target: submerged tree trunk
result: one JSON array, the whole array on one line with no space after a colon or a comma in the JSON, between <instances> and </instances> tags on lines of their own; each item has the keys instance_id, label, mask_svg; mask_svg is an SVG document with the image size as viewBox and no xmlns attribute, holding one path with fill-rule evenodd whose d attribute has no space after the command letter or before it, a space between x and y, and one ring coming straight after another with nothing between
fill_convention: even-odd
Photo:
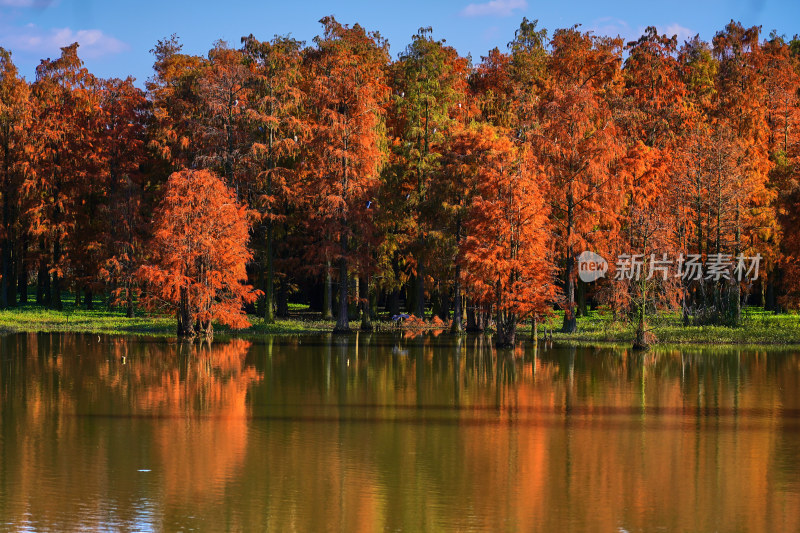
<instances>
[{"instance_id":1,"label":"submerged tree trunk","mask_svg":"<svg viewBox=\"0 0 800 533\"><path fill-rule=\"evenodd\" d=\"M486 313L481 309L476 307L475 302L468 302L466 314L467 316L467 321L466 332L483 332L486 326Z\"/></svg>"},{"instance_id":2,"label":"submerged tree trunk","mask_svg":"<svg viewBox=\"0 0 800 533\"><path fill-rule=\"evenodd\" d=\"M191 321L191 315L189 307L188 292L188 288L184 287L180 289L180 297L179 306L177 312L177 337L191 338L194 337L195 333Z\"/></svg>"},{"instance_id":3,"label":"submerged tree trunk","mask_svg":"<svg viewBox=\"0 0 800 533\"><path fill-rule=\"evenodd\" d=\"M648 350L652 344L656 342L655 336L647 330L646 322L640 318L633 344L633 350Z\"/></svg>"},{"instance_id":4,"label":"submerged tree trunk","mask_svg":"<svg viewBox=\"0 0 800 533\"><path fill-rule=\"evenodd\" d=\"M495 345L499 348L505 348L514 347L516 339L517 318L515 314L511 313L498 313L496 320L496 328Z\"/></svg>"}]
</instances>

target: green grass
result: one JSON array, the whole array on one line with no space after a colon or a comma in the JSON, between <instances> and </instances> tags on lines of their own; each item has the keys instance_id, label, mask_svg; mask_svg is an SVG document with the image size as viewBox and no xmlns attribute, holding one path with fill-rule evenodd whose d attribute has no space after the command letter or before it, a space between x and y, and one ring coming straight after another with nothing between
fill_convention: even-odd
<instances>
[{"instance_id":1,"label":"green grass","mask_svg":"<svg viewBox=\"0 0 800 533\"><path fill-rule=\"evenodd\" d=\"M138 312L136 317L128 318L118 311L76 309L71 301L65 301L63 311L54 311L37 305L26 305L19 308L0 311L0 333L27 332L67 332L159 336L169 337L175 335L175 317L170 315L146 315ZM773 345L800 346L800 315L795 313L777 315L751 307L744 312L743 326L734 328L719 326L693 326L683 327L677 314L664 314L649 319L650 331L656 335L659 345L723 345L756 346ZM635 323L611 320L611 314L591 311L588 316L578 318L578 332L574 334L559 333L563 313L556 313L540 326L540 336L544 336L545 328L552 330L554 343L572 345L610 345L631 346L635 332ZM307 306L292 304L290 308L291 318L278 320L270 325L254 315L250 317L251 328L235 331L220 325L215 325L215 335L245 337L251 337L269 334L295 334L332 331L335 322L317 319L318 315L309 311ZM529 325L521 325L518 336L523 339L530 333ZM384 322L376 324L388 330L392 326ZM351 327L358 327L357 323L351 321Z\"/></svg>"},{"instance_id":2,"label":"green grass","mask_svg":"<svg viewBox=\"0 0 800 533\"><path fill-rule=\"evenodd\" d=\"M140 312L133 318L128 318L120 311L76 309L72 303L64 302L64 311L57 311L36 305L26 305L14 309L0 310L0 333L31 332L64 332L159 336L174 336L176 324L174 315L146 315ZM242 336L273 334L301 333L333 330L334 323L330 321L313 320L307 310L307 306L290 305L290 312L298 315L288 319L281 319L271 324L267 324L260 318L250 315L251 327L243 330L233 330L221 325L215 325L215 334Z\"/></svg>"},{"instance_id":3,"label":"green grass","mask_svg":"<svg viewBox=\"0 0 800 533\"><path fill-rule=\"evenodd\" d=\"M682 326L678 313L664 314L648 319L648 328L657 337L659 345L688 345L692 344L753 346L762 345L789 345L800 346L800 315L795 313L785 314L775 314L751 307L743 313L743 324L739 327L711 326ZM632 322L614 321L610 314L591 310L588 317L578 317L578 332L573 334L559 333L564 313L557 313L547 322L547 326L554 330L553 337L554 342L569 344L603 344L630 345L635 337L636 324Z\"/></svg>"}]
</instances>

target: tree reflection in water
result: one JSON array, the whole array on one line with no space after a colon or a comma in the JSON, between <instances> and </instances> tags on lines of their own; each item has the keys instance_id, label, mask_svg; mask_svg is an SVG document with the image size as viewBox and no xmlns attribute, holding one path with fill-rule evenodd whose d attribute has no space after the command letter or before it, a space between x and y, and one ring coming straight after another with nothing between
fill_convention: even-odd
<instances>
[{"instance_id":1,"label":"tree reflection in water","mask_svg":"<svg viewBox=\"0 0 800 533\"><path fill-rule=\"evenodd\" d=\"M403 529L560 530L565 529L800 530L800 355L787 351L665 350L642 354L610 348L556 348L523 346L499 352L484 336L354 334L286 337L196 345L84 335L20 335L1 337L0 394L0 518L13 529L145 529L350 530Z\"/></svg>"}]
</instances>

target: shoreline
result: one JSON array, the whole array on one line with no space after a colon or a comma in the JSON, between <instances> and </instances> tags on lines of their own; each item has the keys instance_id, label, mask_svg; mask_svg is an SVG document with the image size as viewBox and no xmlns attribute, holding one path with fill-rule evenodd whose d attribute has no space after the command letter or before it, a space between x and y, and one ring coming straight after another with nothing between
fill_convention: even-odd
<instances>
[{"instance_id":1,"label":"shoreline","mask_svg":"<svg viewBox=\"0 0 800 533\"><path fill-rule=\"evenodd\" d=\"M17 308L0 310L0 335L23 333L75 333L175 338L175 320L173 316L155 315L138 315L129 319L120 311L74 309L69 307L61 312L34 305L27 305ZM650 328L658 340L652 348L726 346L731 347L800 347L800 314L775 314L756 310L747 312L741 327L711 326L681 326L675 317L659 317L651 321ZM619 322L593 310L588 317L578 317L578 333L568 334L557 332L562 317L557 313L539 326L539 343L552 338L553 346L611 346L630 347L635 334L635 325L630 322ZM266 335L284 335L315 334L331 332L336 322L323 320L309 312L296 312L287 319L278 319L270 325L251 315L251 327L241 330L232 330L226 327L215 327L215 337L254 339ZM387 321L374 321L376 333L396 332L411 333L432 331L449 336L447 329L433 324L422 326L417 322L409 326L397 326ZM530 323L522 323L517 330L517 340L531 342ZM353 333L358 330L358 321L351 321Z\"/></svg>"}]
</instances>

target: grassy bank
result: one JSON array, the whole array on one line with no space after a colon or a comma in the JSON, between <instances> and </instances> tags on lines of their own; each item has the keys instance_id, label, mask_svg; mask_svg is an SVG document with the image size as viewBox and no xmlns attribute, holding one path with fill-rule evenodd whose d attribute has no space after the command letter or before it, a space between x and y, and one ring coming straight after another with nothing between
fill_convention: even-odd
<instances>
[{"instance_id":1,"label":"grassy bank","mask_svg":"<svg viewBox=\"0 0 800 533\"><path fill-rule=\"evenodd\" d=\"M129 335L174 336L175 320L173 316L137 314L135 318L127 318L119 311L77 309L70 303L65 303L64 311L54 311L40 306L28 305L19 308L0 311L0 333L29 332L73 332ZM673 345L705 344L710 345L800 345L800 314L775 314L755 309L748 309L744 316L743 326L736 328L717 326L681 326L678 315L664 315L650 319L649 326L660 344ZM573 334L559 333L563 315L557 313L540 327L540 336L544 338L546 330L552 332L553 341L560 344L609 344L630 345L635 335L635 324L612 320L608 314L591 311L589 316L578 318L578 332ZM290 309L292 318L278 320L272 324L266 324L261 318L251 317L252 327L234 332L222 325L215 328L217 334L247 337L268 334L295 334L331 331L334 325L332 321L320 320L304 306L295 305ZM518 334L520 338L528 338L530 327L523 324ZM384 322L381 327L388 330L392 326ZM358 323L351 323L354 328Z\"/></svg>"},{"instance_id":2,"label":"grassy bank","mask_svg":"<svg viewBox=\"0 0 800 533\"><path fill-rule=\"evenodd\" d=\"M658 344L667 345L705 344L710 345L800 345L800 314L775 314L758 309L750 308L743 315L743 323L741 327L707 326L683 326L677 314L670 314L653 317L648 321L648 329L658 338ZM578 333L566 334L558 332L564 315L557 314L548 321L547 326L553 330L553 342L564 343L591 344L606 343L630 345L635 337L636 324L631 322L614 321L609 314L592 311L589 316L578 318Z\"/></svg>"},{"instance_id":3,"label":"grassy bank","mask_svg":"<svg viewBox=\"0 0 800 533\"><path fill-rule=\"evenodd\" d=\"M72 304L65 303L63 311L57 311L34 305L27 305L14 309L0 310L0 333L33 332L64 332L133 335L162 336L175 336L176 321L174 316L158 315L145 315L138 312L136 317L128 318L120 311L76 309ZM300 306L294 310L294 318L280 320L268 325L261 318L250 316L252 327L243 330L233 331L224 326L215 326L215 333L225 335L250 336L254 335L302 333L332 330L334 323L330 321L314 320Z\"/></svg>"}]
</instances>

